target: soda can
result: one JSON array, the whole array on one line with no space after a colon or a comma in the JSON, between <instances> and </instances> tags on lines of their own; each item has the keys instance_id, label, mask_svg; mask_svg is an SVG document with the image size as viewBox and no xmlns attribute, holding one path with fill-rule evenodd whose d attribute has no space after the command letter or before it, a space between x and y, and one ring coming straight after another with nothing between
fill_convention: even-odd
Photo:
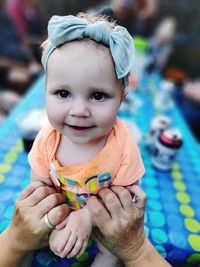
<instances>
[{"instance_id":1,"label":"soda can","mask_svg":"<svg viewBox=\"0 0 200 267\"><path fill-rule=\"evenodd\" d=\"M171 168L172 164L176 159L177 151L179 150L183 143L180 131L179 130L174 128L175 129L167 129L160 133L160 135L155 144L155 147L153 152L152 161L152 165L158 169L164 171L169 171Z\"/></svg>"},{"instance_id":2,"label":"soda can","mask_svg":"<svg viewBox=\"0 0 200 267\"><path fill-rule=\"evenodd\" d=\"M154 117L152 121L151 120L150 130L146 140L147 146L150 152L153 153L153 149L158 138L161 132L168 128L168 127L170 124L170 118L166 116L160 116L162 115Z\"/></svg>"}]
</instances>

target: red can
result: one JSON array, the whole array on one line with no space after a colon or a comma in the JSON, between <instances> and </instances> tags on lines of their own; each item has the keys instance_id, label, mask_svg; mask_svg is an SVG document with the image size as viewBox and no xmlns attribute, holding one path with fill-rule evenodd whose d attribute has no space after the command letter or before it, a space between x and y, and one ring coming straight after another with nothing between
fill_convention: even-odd
<instances>
[{"instance_id":1,"label":"red can","mask_svg":"<svg viewBox=\"0 0 200 267\"><path fill-rule=\"evenodd\" d=\"M155 147L153 152L152 163L155 167L161 170L166 171L170 170L173 163L176 159L176 156L178 151L182 145L183 142L182 139L180 131L177 129L168 129L166 130L162 131L159 137L155 143Z\"/></svg>"}]
</instances>

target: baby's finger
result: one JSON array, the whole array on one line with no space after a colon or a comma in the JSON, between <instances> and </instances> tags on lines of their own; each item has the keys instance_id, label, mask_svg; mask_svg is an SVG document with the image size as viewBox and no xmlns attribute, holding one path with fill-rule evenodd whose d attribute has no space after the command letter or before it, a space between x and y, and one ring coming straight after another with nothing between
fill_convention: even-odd
<instances>
[{"instance_id":1,"label":"baby's finger","mask_svg":"<svg viewBox=\"0 0 200 267\"><path fill-rule=\"evenodd\" d=\"M69 240L72 233L70 229L68 229L62 236L62 238L59 243L57 247L57 252L60 256L61 254L61 257L64 257L66 256L66 254L63 256L63 254L65 247L67 244Z\"/></svg>"},{"instance_id":2,"label":"baby's finger","mask_svg":"<svg viewBox=\"0 0 200 267\"><path fill-rule=\"evenodd\" d=\"M72 231L64 231L66 232L62 235L57 230L53 230L51 234L50 235L49 242L50 248L54 253L55 254L59 256L62 252L70 236L71 232ZM63 237L64 235L64 239Z\"/></svg>"},{"instance_id":3,"label":"baby's finger","mask_svg":"<svg viewBox=\"0 0 200 267\"><path fill-rule=\"evenodd\" d=\"M80 251L82 249L83 241L82 239L78 238L73 248L70 252L71 253L67 254L67 258L71 258L77 255Z\"/></svg>"},{"instance_id":4,"label":"baby's finger","mask_svg":"<svg viewBox=\"0 0 200 267\"><path fill-rule=\"evenodd\" d=\"M88 241L89 240L87 240L83 242L82 247L80 251L77 255L77 257L80 257L85 251L87 247Z\"/></svg>"},{"instance_id":5,"label":"baby's finger","mask_svg":"<svg viewBox=\"0 0 200 267\"><path fill-rule=\"evenodd\" d=\"M62 252L60 255L61 258L63 258L68 255L68 254L73 248L75 244L78 237L77 236L77 235L72 233L69 238L67 243Z\"/></svg>"}]
</instances>

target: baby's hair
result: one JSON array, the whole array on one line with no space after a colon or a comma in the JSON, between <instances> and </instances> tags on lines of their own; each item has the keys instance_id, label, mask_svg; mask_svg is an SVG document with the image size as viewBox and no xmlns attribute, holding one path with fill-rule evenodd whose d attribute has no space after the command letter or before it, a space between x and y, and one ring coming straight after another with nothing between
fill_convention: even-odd
<instances>
[{"instance_id":1,"label":"baby's hair","mask_svg":"<svg viewBox=\"0 0 200 267\"><path fill-rule=\"evenodd\" d=\"M87 14L83 12L81 12L77 14L77 17L82 18L90 23L94 23L98 21L104 21L107 25L110 30L114 29L117 25L115 21L110 22L106 16L102 15L100 15L96 16Z\"/></svg>"},{"instance_id":2,"label":"baby's hair","mask_svg":"<svg viewBox=\"0 0 200 267\"><path fill-rule=\"evenodd\" d=\"M116 22L112 21L111 23L106 16L101 16L103 15L98 16L90 15L83 12L81 12L77 14L77 17L81 18L88 22L92 24L98 21L104 21L108 27L108 28L111 32L117 25ZM47 39L41 44L42 52L44 52L51 43L52 42L48 39Z\"/></svg>"}]
</instances>

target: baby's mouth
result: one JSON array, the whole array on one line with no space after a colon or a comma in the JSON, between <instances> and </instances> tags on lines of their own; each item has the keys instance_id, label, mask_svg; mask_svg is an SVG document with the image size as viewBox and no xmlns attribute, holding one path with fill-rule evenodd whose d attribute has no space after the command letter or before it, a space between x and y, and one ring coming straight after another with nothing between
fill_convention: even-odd
<instances>
[{"instance_id":1,"label":"baby's mouth","mask_svg":"<svg viewBox=\"0 0 200 267\"><path fill-rule=\"evenodd\" d=\"M77 130L81 130L79 131L89 129L95 127L93 126L86 127L84 126L76 126L68 125L69 127L74 129Z\"/></svg>"},{"instance_id":2,"label":"baby's mouth","mask_svg":"<svg viewBox=\"0 0 200 267\"><path fill-rule=\"evenodd\" d=\"M75 131L81 131L79 132L84 131L86 131L91 129L95 127L94 125L92 126L83 126L71 125L67 124L67 126L71 129Z\"/></svg>"}]
</instances>

